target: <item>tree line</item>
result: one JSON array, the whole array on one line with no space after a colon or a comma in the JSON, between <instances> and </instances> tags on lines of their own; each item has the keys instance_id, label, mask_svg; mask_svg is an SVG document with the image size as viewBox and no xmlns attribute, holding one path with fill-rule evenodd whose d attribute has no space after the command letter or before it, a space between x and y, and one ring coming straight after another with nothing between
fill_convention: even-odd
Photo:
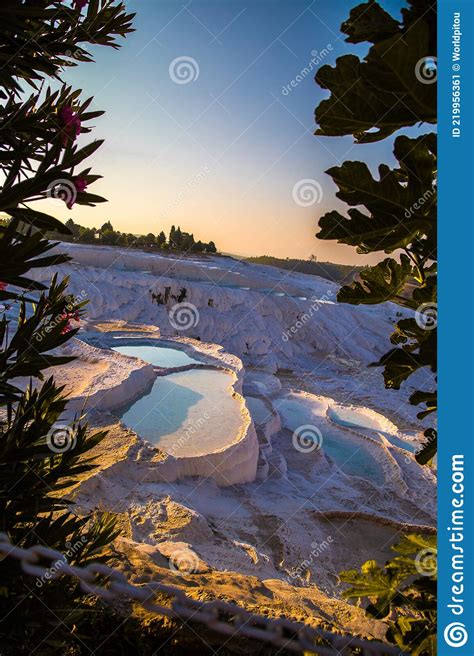
<instances>
[{"instance_id":1,"label":"tree line","mask_svg":"<svg viewBox=\"0 0 474 656\"><path fill-rule=\"evenodd\" d=\"M352 282L357 275L365 267L326 262L317 262L315 256L311 256L309 260L304 260L292 258L279 258L267 255L246 258L247 262L256 264L269 265L296 272L310 275L314 275L342 284L347 284Z\"/></svg>"},{"instance_id":2,"label":"tree line","mask_svg":"<svg viewBox=\"0 0 474 656\"><path fill-rule=\"evenodd\" d=\"M65 223L71 234L67 237L61 236L61 241L72 241L77 242L142 248L202 253L217 253L217 248L213 241L208 242L196 241L193 234L181 230L180 226L171 226L168 237L162 229L158 234L149 233L145 235L138 235L115 230L111 222L107 221L99 229L84 227L70 219Z\"/></svg>"}]
</instances>

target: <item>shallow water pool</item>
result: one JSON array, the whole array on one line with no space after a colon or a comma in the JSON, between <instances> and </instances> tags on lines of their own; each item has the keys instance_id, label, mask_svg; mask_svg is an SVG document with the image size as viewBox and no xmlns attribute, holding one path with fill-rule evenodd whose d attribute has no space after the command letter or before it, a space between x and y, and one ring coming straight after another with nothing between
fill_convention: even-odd
<instances>
[{"instance_id":1,"label":"shallow water pool","mask_svg":"<svg viewBox=\"0 0 474 656\"><path fill-rule=\"evenodd\" d=\"M334 426L330 425L322 414L326 411L327 403L319 399L303 400L292 398L277 400L276 407L281 416L283 425L290 430L294 431L303 426L316 427L322 434L321 450L346 474L361 477L369 480L381 486L386 481L382 466L372 454L369 447L360 440L353 438Z\"/></svg>"},{"instance_id":2,"label":"shallow water pool","mask_svg":"<svg viewBox=\"0 0 474 656\"><path fill-rule=\"evenodd\" d=\"M331 420L340 425L356 429L368 429L370 435L371 431L375 431L375 437L378 433L383 435L389 442L398 447L413 452L416 450L416 445L397 437L394 433L397 429L391 421L381 415L374 413L370 415L362 409L350 408L343 408L338 406L329 408L328 413Z\"/></svg>"},{"instance_id":3,"label":"shallow water pool","mask_svg":"<svg viewBox=\"0 0 474 656\"><path fill-rule=\"evenodd\" d=\"M193 358L183 351L172 347L168 347L153 345L128 344L123 346L115 346L111 349L122 354L139 358L156 366L164 368L171 368L183 366L191 364L196 364L200 362Z\"/></svg>"},{"instance_id":4,"label":"shallow water pool","mask_svg":"<svg viewBox=\"0 0 474 656\"><path fill-rule=\"evenodd\" d=\"M125 409L118 413L123 423L153 444L176 456L183 457L202 455L221 449L235 441L242 425L239 401L232 397L232 379L230 375L221 371L194 369L158 377L151 390Z\"/></svg>"}]
</instances>

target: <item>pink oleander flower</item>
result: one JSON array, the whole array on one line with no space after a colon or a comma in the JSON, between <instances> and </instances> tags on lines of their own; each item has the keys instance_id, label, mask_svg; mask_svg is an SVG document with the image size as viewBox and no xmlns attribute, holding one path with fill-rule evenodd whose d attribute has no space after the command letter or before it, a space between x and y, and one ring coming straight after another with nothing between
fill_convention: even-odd
<instances>
[{"instance_id":1,"label":"pink oleander flower","mask_svg":"<svg viewBox=\"0 0 474 656\"><path fill-rule=\"evenodd\" d=\"M74 180L74 181L76 189L79 193L84 192L88 185L86 179L79 177Z\"/></svg>"},{"instance_id":2,"label":"pink oleander flower","mask_svg":"<svg viewBox=\"0 0 474 656\"><path fill-rule=\"evenodd\" d=\"M64 127L62 129L63 141L63 145L66 146L69 140L74 142L81 132L81 121L78 115L73 110L71 106L64 106L58 113L60 119Z\"/></svg>"},{"instance_id":3,"label":"pink oleander flower","mask_svg":"<svg viewBox=\"0 0 474 656\"><path fill-rule=\"evenodd\" d=\"M89 0L73 0L74 2L74 8L77 9L81 10L87 5L88 1Z\"/></svg>"},{"instance_id":4,"label":"pink oleander flower","mask_svg":"<svg viewBox=\"0 0 474 656\"><path fill-rule=\"evenodd\" d=\"M71 326L70 322L67 322L67 323L63 328L61 331L62 336L63 335L68 333L72 331L73 329L72 324Z\"/></svg>"},{"instance_id":5,"label":"pink oleander flower","mask_svg":"<svg viewBox=\"0 0 474 656\"><path fill-rule=\"evenodd\" d=\"M66 334L70 332L74 329L73 324L72 326L71 321L80 322L80 317L78 311L72 312L66 312L61 315L61 320L66 320L67 321L66 325L62 328L61 334Z\"/></svg>"},{"instance_id":6,"label":"pink oleander flower","mask_svg":"<svg viewBox=\"0 0 474 656\"><path fill-rule=\"evenodd\" d=\"M87 187L87 182L84 178L78 177L73 179L74 191L66 202L67 209L72 209L76 201L77 193L84 192Z\"/></svg>"}]
</instances>

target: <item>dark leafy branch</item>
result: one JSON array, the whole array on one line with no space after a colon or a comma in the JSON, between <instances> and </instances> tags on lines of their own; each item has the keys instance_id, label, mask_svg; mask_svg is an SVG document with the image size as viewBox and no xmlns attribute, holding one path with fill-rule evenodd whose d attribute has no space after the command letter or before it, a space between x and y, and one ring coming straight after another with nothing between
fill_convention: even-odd
<instances>
[{"instance_id":1,"label":"dark leafy branch","mask_svg":"<svg viewBox=\"0 0 474 656\"><path fill-rule=\"evenodd\" d=\"M348 205L347 216L333 210L320 218L318 237L355 247L360 254L383 253L389 255L378 264L364 269L352 283L340 288L338 301L353 304L377 304L390 301L409 311L396 323L390 339L392 347L373 365L382 367L385 387L398 390L414 373L425 371L433 381L437 370L436 304L437 294L436 211L437 163L436 135L425 134L416 138L400 135L394 140L394 154L399 164L395 169L381 164L375 179L364 162L346 162L328 171L338 188L337 196ZM356 143L369 143L389 137L402 128L422 123L435 124L437 115L434 59L436 52L436 11L432 0L409 0L408 7L403 9L401 22L393 18L374 0L356 6L340 28L350 43L368 42L372 44L364 60L350 54L337 59L335 67L323 66L316 75L316 82L331 95L316 108L317 134L328 136L352 135ZM341 580L350 585L343 595L363 603L367 613L387 623L387 639L414 656L436 656L436 571L420 572L420 557L430 553L432 566L436 564L436 539L409 534L394 549L398 555L381 567L373 560L367 561L360 569L340 573ZM410 404L423 406L417 417L422 421L437 410L436 387L434 382L427 389L416 389L409 397ZM420 464L428 464L436 454L436 430L431 426L424 431L426 440L421 451L415 455Z\"/></svg>"},{"instance_id":2,"label":"dark leafy branch","mask_svg":"<svg viewBox=\"0 0 474 656\"><path fill-rule=\"evenodd\" d=\"M383 252L393 256L363 270L354 282L341 288L338 301L355 304L375 304L390 301L413 311L413 317L399 320L391 337L393 348L375 364L383 367L386 387L397 389L413 374L422 369L431 371L433 378L437 371L436 352L436 261L437 149L436 134L430 133L414 138L401 135L394 140L394 155L398 162L396 169L380 164L377 178L373 177L365 162L348 161L327 171L338 187L337 196L349 206L346 216L334 210L320 218L318 237L356 247L358 254ZM332 92L330 98L321 102L316 111L316 119L320 121L317 134L334 135L351 134L358 142L379 140L404 127L423 121L432 123L436 122L436 85L417 75L420 64L436 52L436 22L433 18L433 9L425 2L413 3L404 11L402 24L395 20L375 2L358 5L341 28L352 44L368 40L373 44L363 62L351 55L339 59L335 68L324 66L317 73L315 81ZM418 417L422 420L437 409L434 385L411 395L410 403L424 406ZM428 450L416 456L425 463L427 453L433 452L433 441L426 432ZM420 5L425 5L425 11L420 11Z\"/></svg>"},{"instance_id":3,"label":"dark leafy branch","mask_svg":"<svg viewBox=\"0 0 474 656\"><path fill-rule=\"evenodd\" d=\"M103 142L82 143L79 139L92 131L91 122L103 113L92 107L94 99L81 100L81 92L62 83L64 68L93 60L86 48L91 45L119 46L115 39L130 32L132 16L112 0L98 0L65 2L45 0L3 0L0 6L0 220L0 528L16 545L46 544L67 555L69 562L82 564L107 558L109 545L117 534L116 519L106 513L75 514L68 491L80 477L95 467L91 452L105 436L103 431L92 432L81 416L64 424L67 405L66 390L54 382L54 367L66 364L72 359L64 346L74 336L86 302L67 293L68 280L54 277L48 286L39 281L41 270L69 260L48 238L48 234L68 235L71 231L49 213L35 209L30 203L53 197L63 200L69 208L75 203L92 206L105 200L88 190L99 177L86 163ZM45 653L69 653L75 638L64 622L44 622L38 602L29 603L31 582L27 582L20 567L5 560L0 563L0 603L3 622L0 628L0 640L7 653L26 653L27 646L45 644ZM78 588L59 581L45 581L41 605L73 610L83 594ZM57 430L65 433L66 448L52 448ZM52 81L58 89L47 86Z\"/></svg>"},{"instance_id":4,"label":"dark leafy branch","mask_svg":"<svg viewBox=\"0 0 474 656\"><path fill-rule=\"evenodd\" d=\"M436 583L437 579L436 566L437 547L435 537L413 534L405 537L391 549L398 554L381 568L373 559L365 562L359 571L352 570L339 573L341 580L351 586L342 593L345 598L358 600L366 602L366 612L374 618L388 621L387 638L405 651L408 647L412 656L421 656L425 654L436 656L436 614L437 604Z\"/></svg>"}]
</instances>

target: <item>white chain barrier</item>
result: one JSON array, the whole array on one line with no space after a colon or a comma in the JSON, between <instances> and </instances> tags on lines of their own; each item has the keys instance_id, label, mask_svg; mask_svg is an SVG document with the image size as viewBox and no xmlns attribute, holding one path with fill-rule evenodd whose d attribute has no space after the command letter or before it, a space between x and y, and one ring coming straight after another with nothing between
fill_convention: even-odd
<instances>
[{"instance_id":1,"label":"white chain barrier","mask_svg":"<svg viewBox=\"0 0 474 656\"><path fill-rule=\"evenodd\" d=\"M296 652L308 652L321 656L334 656L335 649L339 656L353 656L355 651L364 656L406 656L398 648L375 641L364 640L348 635L340 635L282 618L273 619L253 614L234 604L219 600L200 602L188 597L181 589L156 582L145 583L140 585L131 584L120 571L100 563L92 563L84 567L69 565L63 553L42 545L37 545L24 549L13 545L5 533L0 533L0 559L11 557L19 561L25 573L43 580L53 580L65 575L78 579L82 590L109 602L125 597L138 603L147 611L183 621L199 622L224 635L231 636L237 635L270 643L275 646ZM163 593L171 598L171 606L163 606L152 600L156 593ZM109 583L104 585L97 581L97 577L106 577ZM50 561L49 566L37 565L40 560ZM317 643L322 641L327 644L321 646Z\"/></svg>"}]
</instances>

